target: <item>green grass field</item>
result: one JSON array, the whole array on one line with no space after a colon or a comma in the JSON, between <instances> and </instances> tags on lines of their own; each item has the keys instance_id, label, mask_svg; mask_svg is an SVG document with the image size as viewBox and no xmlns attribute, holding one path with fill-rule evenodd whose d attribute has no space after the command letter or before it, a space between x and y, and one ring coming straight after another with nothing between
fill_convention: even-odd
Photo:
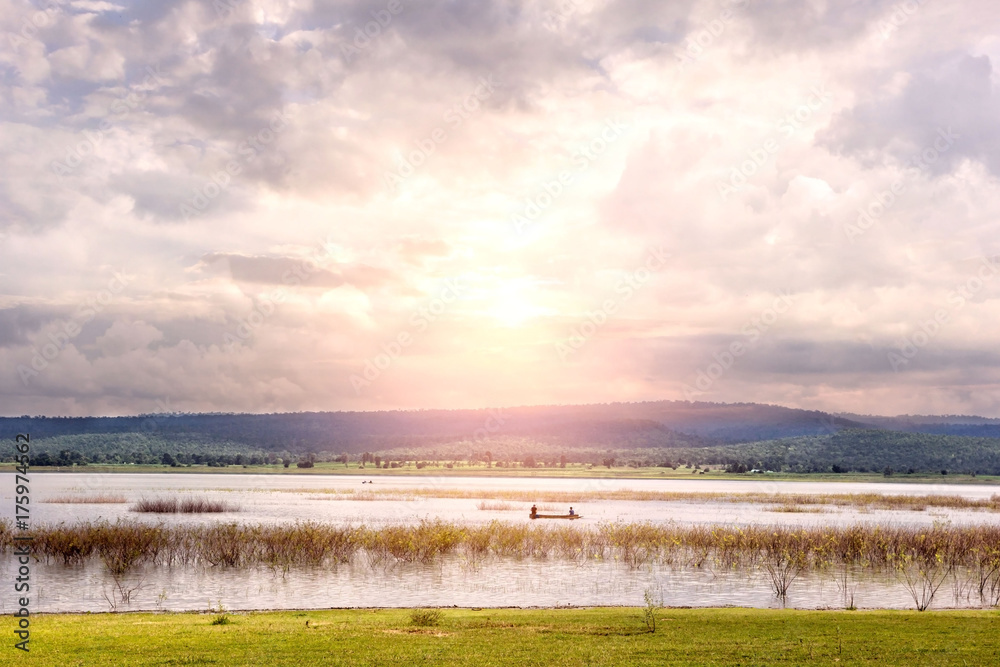
<instances>
[{"instance_id":1,"label":"green grass field","mask_svg":"<svg viewBox=\"0 0 1000 667\"><path fill-rule=\"evenodd\" d=\"M333 610L229 614L229 624L213 625L214 614L114 614L46 615L33 617L30 657L7 645L0 664L75 665L308 665L393 666L397 665L512 666L751 665L762 664L1000 665L1000 611L946 611L921 613L908 611L809 611L730 609L659 609L655 634L647 631L641 608L596 608L592 609L495 610L444 609L439 625L419 628L410 623L411 610Z\"/></svg>"},{"instance_id":2,"label":"green grass field","mask_svg":"<svg viewBox=\"0 0 1000 667\"><path fill-rule=\"evenodd\" d=\"M200 465L173 467L162 465L91 465L79 467L51 467L31 468L32 473L48 472L100 473L245 474L304 475L349 475L370 478L383 476L426 477L454 477L473 476L496 477L584 478L680 479L757 480L847 482L965 484L1000 484L1000 476L952 474L946 475L924 474L897 474L888 478L879 473L819 473L731 474L716 470L701 474L685 468L644 467L640 468L595 466L589 469L581 464L572 464L564 468L488 468L484 465L464 465L450 469L443 466L422 468L408 467L392 469L360 468L356 462L346 466L341 463L317 463L314 468L305 468L259 465L212 467ZM14 464L0 464L0 472L14 472Z\"/></svg>"}]
</instances>

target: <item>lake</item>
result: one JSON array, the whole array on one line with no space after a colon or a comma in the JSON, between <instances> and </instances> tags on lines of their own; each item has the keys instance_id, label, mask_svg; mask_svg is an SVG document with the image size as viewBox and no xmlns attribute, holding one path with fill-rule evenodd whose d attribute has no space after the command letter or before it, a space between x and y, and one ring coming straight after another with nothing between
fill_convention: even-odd
<instances>
[{"instance_id":1,"label":"lake","mask_svg":"<svg viewBox=\"0 0 1000 667\"><path fill-rule=\"evenodd\" d=\"M32 518L33 524L125 519L154 523L238 522L251 524L314 521L345 524L386 525L437 519L455 523L530 522L526 512L531 502L509 501L512 511L479 510L477 498L440 498L406 495L418 489L479 491L578 492L614 490L790 494L868 493L959 496L972 499L988 498L1000 490L990 485L809 483L756 480L659 480L532 478L375 477L370 485L357 476L309 475L32 473ZM451 555L431 564L398 564L374 568L363 562L320 568L298 568L284 574L263 568L248 571L198 566L151 567L128 574L123 585L136 587L129 604L117 604L118 609L202 610L219 602L231 609L403 606L471 606L642 605L644 591L651 590L668 605L781 607L763 574L676 567L655 563L632 569L614 562L569 562L552 559L504 560L493 558L473 564ZM692 524L817 526L867 524L929 526L938 523L965 525L998 522L997 512L932 508L923 511L821 506L810 512L777 512L768 504L704 500L676 501L594 500L573 505L584 519L563 525L576 526L615 521ZM37 611L105 611L112 607L114 583L98 560L94 559L78 566L38 563L32 567ZM784 605L801 608L844 607L844 592L834 573L808 572L794 582ZM854 574L850 584L858 607L901 608L914 606L905 586L894 577ZM130 504L140 499L176 496L219 499L239 506L241 511L198 515L158 515L130 512ZM957 576L940 588L934 607L980 606ZM46 500L96 494L120 495L128 502L112 504L51 503ZM350 500L351 491L389 492L389 499ZM6 485L1 516L13 516L13 484ZM0 560L0 575L11 581L15 564L9 555ZM5 596L0 611L8 613L12 598ZM569 507L551 507L562 514Z\"/></svg>"}]
</instances>

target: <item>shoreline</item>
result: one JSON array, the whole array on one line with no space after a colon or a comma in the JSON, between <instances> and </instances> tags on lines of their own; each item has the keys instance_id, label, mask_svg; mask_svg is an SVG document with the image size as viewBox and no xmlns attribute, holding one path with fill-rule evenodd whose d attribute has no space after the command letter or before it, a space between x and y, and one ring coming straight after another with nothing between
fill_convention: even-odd
<instances>
[{"instance_id":1,"label":"shoreline","mask_svg":"<svg viewBox=\"0 0 1000 667\"><path fill-rule=\"evenodd\" d=\"M540 470L465 468L457 469L435 468L431 471L404 469L329 468L318 466L308 469L288 469L272 466L242 466L210 467L201 465L176 467L149 465L85 465L87 466L30 468L30 474L166 474L189 475L240 475L347 477L442 478L578 479L582 480L603 479L680 481L758 481L854 483L971 485L1000 486L1000 476L974 476L963 474L937 475L927 473L886 477L878 473L723 473L693 474L655 468L607 470L574 470L560 473ZM0 473L8 473L16 471L13 463L0 464Z\"/></svg>"},{"instance_id":2,"label":"shoreline","mask_svg":"<svg viewBox=\"0 0 1000 667\"><path fill-rule=\"evenodd\" d=\"M511 611L535 612L546 611L634 611L644 609L642 604L630 605L586 605L524 606L512 605L502 606L470 607L458 605L440 605L385 607L359 606L341 607L300 607L278 608L226 609L226 613L238 616L271 614L325 612L399 612L430 609L442 611L452 610L470 612ZM914 608L858 607L851 609L840 607L799 608L795 607L755 607L735 605L711 606L704 607L688 605L664 605L656 608L664 612L677 611L712 612L743 611L747 612L838 613L854 614L859 613L904 613L924 614L947 613L983 613L1000 615L1000 607L984 608L938 606L921 612ZM200 616L218 614L217 610L206 609L196 610L134 609L135 610L31 612L33 617L110 617L134 615L171 616Z\"/></svg>"}]
</instances>

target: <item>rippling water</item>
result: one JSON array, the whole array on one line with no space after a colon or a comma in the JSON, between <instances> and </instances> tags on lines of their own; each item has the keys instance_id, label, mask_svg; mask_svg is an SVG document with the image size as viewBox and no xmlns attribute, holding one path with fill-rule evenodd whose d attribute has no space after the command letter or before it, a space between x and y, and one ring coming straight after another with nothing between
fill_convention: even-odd
<instances>
[{"instance_id":1,"label":"rippling water","mask_svg":"<svg viewBox=\"0 0 1000 667\"><path fill-rule=\"evenodd\" d=\"M456 606L464 607L642 605L644 593L649 589L668 606L718 607L722 606L820 608L842 608L848 604L834 572L804 574L793 582L784 605L776 598L764 573L715 572L710 569L680 569L654 564L634 570L615 563L574 563L562 561L492 561L474 567L453 556L428 565L404 564L375 569L362 562L334 567L298 569L283 574L266 569L241 570L194 567L152 567L132 573L123 579L124 588L138 587L129 604L110 605L115 598L115 584L98 561L75 567L34 564L33 609L42 612L133 610L205 610L220 603L232 610L349 607L391 607ZM915 603L903 585L892 575L852 575L849 586L854 590L854 604L860 608L913 608ZM980 600L959 579L947 579L935 598L934 607L980 607ZM12 580L14 565L7 558L0 567L4 580ZM10 613L11 600L5 597L0 612Z\"/></svg>"}]
</instances>

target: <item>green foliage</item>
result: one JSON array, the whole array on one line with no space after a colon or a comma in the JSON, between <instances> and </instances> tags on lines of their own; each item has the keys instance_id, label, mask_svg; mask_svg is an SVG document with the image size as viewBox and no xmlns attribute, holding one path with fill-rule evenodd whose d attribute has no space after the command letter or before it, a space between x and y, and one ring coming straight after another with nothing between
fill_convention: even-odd
<instances>
[{"instance_id":1,"label":"green foliage","mask_svg":"<svg viewBox=\"0 0 1000 667\"><path fill-rule=\"evenodd\" d=\"M209 612L215 614L211 622L212 626L227 625L233 622L227 612L227 609L222 605L221 600L219 600L216 607L209 606Z\"/></svg>"},{"instance_id":2,"label":"green foliage","mask_svg":"<svg viewBox=\"0 0 1000 667\"><path fill-rule=\"evenodd\" d=\"M598 667L681 665L805 665L828 664L875 665L994 665L999 649L996 611L943 611L939 612L873 611L852 612L745 609L671 609L662 631L651 633L636 623L635 608L598 608L594 609L450 609L446 630L423 630L410 625L410 610L310 610L311 628L305 628L300 611L268 612L244 616L221 632L196 615L177 613L97 614L46 614L32 620L31 664L49 666L114 664L145 665L267 665L273 667L384 665L437 665L459 667L587 665Z\"/></svg>"},{"instance_id":3,"label":"green foliage","mask_svg":"<svg viewBox=\"0 0 1000 667\"><path fill-rule=\"evenodd\" d=\"M269 455L265 452L248 449L245 445L228 440L217 441L197 434L173 435L134 433L62 435L50 438L32 438L32 466L56 465L63 466L107 463L112 464L159 464L175 466L179 464L228 465L243 463L241 457L256 456L263 463Z\"/></svg>"},{"instance_id":4,"label":"green foliage","mask_svg":"<svg viewBox=\"0 0 1000 667\"><path fill-rule=\"evenodd\" d=\"M650 633L656 633L656 614L658 610L662 609L663 605L662 598L658 599L654 597L653 591L650 589L644 590L644 599L645 605L643 609L643 618L645 626Z\"/></svg>"},{"instance_id":5,"label":"green foliage","mask_svg":"<svg viewBox=\"0 0 1000 667\"><path fill-rule=\"evenodd\" d=\"M422 627L429 627L439 625L443 617L442 611L434 609L414 609L410 615L410 623L415 626Z\"/></svg>"},{"instance_id":6,"label":"green foliage","mask_svg":"<svg viewBox=\"0 0 1000 667\"><path fill-rule=\"evenodd\" d=\"M498 467L554 468L576 463L611 467L699 467L707 464L725 467L728 472L779 471L800 473L881 472L899 476L904 471L1000 475L1000 437L970 437L943 433L952 427L961 432L1000 435L1000 424L990 420L969 424L913 423L899 419L871 418L885 427L938 430L941 434L851 427L865 424L818 413L749 404L724 405L659 402L655 403L519 408L504 413L502 428L482 440L474 437L491 414L473 410L373 413L313 413L262 415L160 415L113 418L0 418L0 424L13 432L32 432L32 465L145 464L177 466L290 465L306 468L317 462L370 463L413 461L419 469L445 461L458 468L466 461L490 462ZM775 435L789 435L780 439L759 439ZM12 450L0 456L11 461Z\"/></svg>"},{"instance_id":7,"label":"green foliage","mask_svg":"<svg viewBox=\"0 0 1000 667\"><path fill-rule=\"evenodd\" d=\"M945 474L945 470L994 475L1000 474L1000 439L869 430L845 430L831 435L794 438L703 449L697 454L705 462L745 466L749 469L780 470L803 473L816 472L881 472L886 476L894 475L896 470L907 469L913 472Z\"/></svg>"}]
</instances>

